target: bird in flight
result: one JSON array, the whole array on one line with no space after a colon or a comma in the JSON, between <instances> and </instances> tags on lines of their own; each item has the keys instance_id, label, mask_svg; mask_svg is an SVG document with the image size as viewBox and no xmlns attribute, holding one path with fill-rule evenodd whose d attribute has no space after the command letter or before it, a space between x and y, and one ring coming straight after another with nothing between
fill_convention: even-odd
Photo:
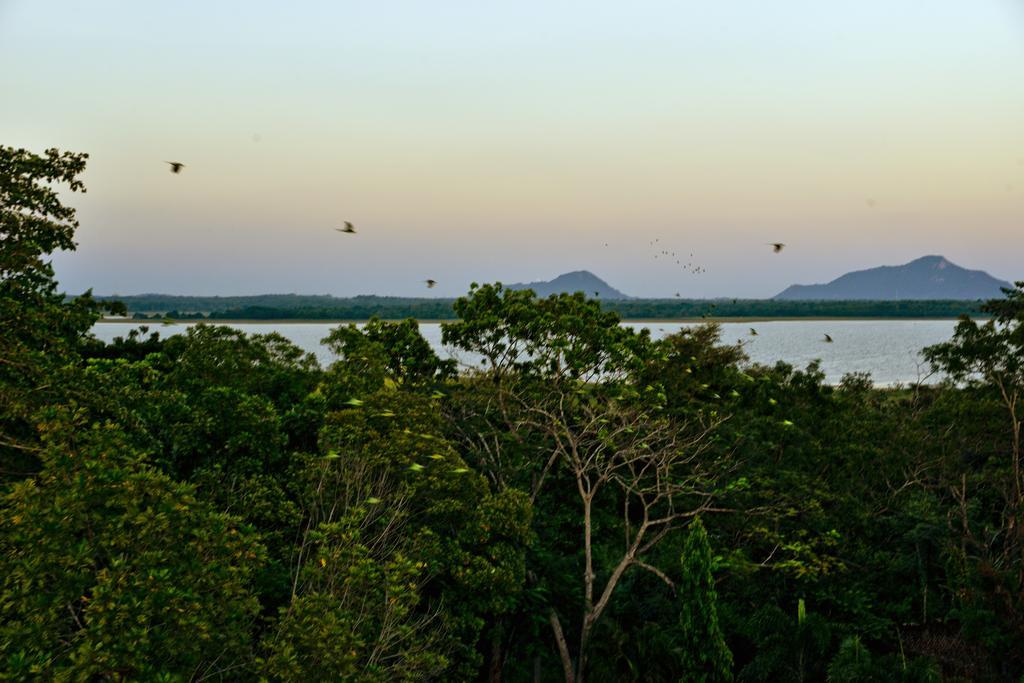
<instances>
[{"instance_id":1,"label":"bird in flight","mask_svg":"<svg viewBox=\"0 0 1024 683\"><path fill-rule=\"evenodd\" d=\"M185 165L181 162L171 161L167 161L171 168L170 169L173 174L178 174Z\"/></svg>"},{"instance_id":2,"label":"bird in flight","mask_svg":"<svg viewBox=\"0 0 1024 683\"><path fill-rule=\"evenodd\" d=\"M824 334L824 341L827 343L832 343L833 341L832 337L828 334Z\"/></svg>"},{"instance_id":3,"label":"bird in flight","mask_svg":"<svg viewBox=\"0 0 1024 683\"><path fill-rule=\"evenodd\" d=\"M750 328L749 331L750 336L756 336L759 334L758 333L755 328Z\"/></svg>"},{"instance_id":4,"label":"bird in flight","mask_svg":"<svg viewBox=\"0 0 1024 683\"><path fill-rule=\"evenodd\" d=\"M768 245L773 247L773 253L779 253L787 246L783 243L767 243Z\"/></svg>"},{"instance_id":5,"label":"bird in flight","mask_svg":"<svg viewBox=\"0 0 1024 683\"><path fill-rule=\"evenodd\" d=\"M437 283L435 280L431 279L427 279L423 282L425 282L428 288L434 288Z\"/></svg>"},{"instance_id":6,"label":"bird in flight","mask_svg":"<svg viewBox=\"0 0 1024 683\"><path fill-rule=\"evenodd\" d=\"M343 233L352 234L357 233L352 223L348 221L344 221L344 228L335 228L335 230Z\"/></svg>"}]
</instances>

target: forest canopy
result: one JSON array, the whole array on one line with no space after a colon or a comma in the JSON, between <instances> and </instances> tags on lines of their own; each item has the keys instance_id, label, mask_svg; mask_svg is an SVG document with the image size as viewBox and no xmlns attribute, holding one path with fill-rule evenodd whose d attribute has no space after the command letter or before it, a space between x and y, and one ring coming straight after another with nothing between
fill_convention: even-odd
<instances>
[{"instance_id":1,"label":"forest canopy","mask_svg":"<svg viewBox=\"0 0 1024 683\"><path fill-rule=\"evenodd\" d=\"M680 681L1018 681L1024 673L1024 487L1021 458L1024 393L1024 281L982 309L986 322L963 317L950 340L924 351L945 383L880 389L859 374L829 386L817 366L752 365L738 346L723 345L713 323L659 339L618 324L624 314L582 294L547 297L483 283L450 304L454 319L443 325L444 342L484 360L471 369L437 357L412 320L337 326L324 341L339 357L327 367L277 334L253 335L206 323L169 338L141 329L105 345L90 334L101 302L59 292L49 258L55 250L73 249L77 221L57 190L81 191L85 154L0 148L0 678L13 680Z\"/></svg>"}]
</instances>

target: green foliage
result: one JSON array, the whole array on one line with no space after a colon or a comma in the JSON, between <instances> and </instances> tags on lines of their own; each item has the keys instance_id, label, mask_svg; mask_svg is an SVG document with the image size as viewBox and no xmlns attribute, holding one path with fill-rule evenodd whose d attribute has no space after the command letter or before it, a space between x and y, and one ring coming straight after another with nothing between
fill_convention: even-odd
<instances>
[{"instance_id":1,"label":"green foliage","mask_svg":"<svg viewBox=\"0 0 1024 683\"><path fill-rule=\"evenodd\" d=\"M659 380L635 381L647 366L662 356L659 345L652 343L647 332L620 327L618 317L580 295L557 295L538 301L530 291L506 290L499 285L483 285L455 303L461 321L443 325L444 341L484 359L483 369L472 377L473 394L453 396L453 422L459 423L458 436L493 482L526 489L546 523L538 535L531 568L536 586L533 593L557 643L560 663L566 676L582 680L589 675L603 616L617 609L622 583L635 572L645 570L664 577L663 569L651 564L661 541L710 502L721 458L701 458L716 422L697 415L692 421L662 413L666 395ZM481 430L486 434L509 433L512 439L478 438Z\"/></svg>"},{"instance_id":2,"label":"green foliage","mask_svg":"<svg viewBox=\"0 0 1024 683\"><path fill-rule=\"evenodd\" d=\"M35 479L17 484L0 502L0 664L13 679L153 679L160 677L216 676L248 667L257 603L249 585L263 552L254 534L238 526L236 518L217 513L196 499L191 487L176 482L146 466L114 427L88 427L63 421L48 425L42 472Z\"/></svg>"},{"instance_id":3,"label":"green foliage","mask_svg":"<svg viewBox=\"0 0 1024 683\"><path fill-rule=\"evenodd\" d=\"M996 317L982 325L968 318L961 319L950 341L924 349L926 358L949 377L949 382L964 385L961 391L947 390L956 423L967 424L968 452L974 457L946 462L954 477L959 474L959 481L952 488L950 516L957 519L960 532L959 544L950 548L950 581L958 588L955 614L969 634L994 649L1005 647L1024 636L1024 535L1021 530L1024 519L1024 356L1024 283L1019 283L1015 289L1006 291L1007 298L985 305ZM969 422L962 418L970 410L976 418Z\"/></svg>"},{"instance_id":4,"label":"green foliage","mask_svg":"<svg viewBox=\"0 0 1024 683\"><path fill-rule=\"evenodd\" d=\"M718 621L717 599L712 572L712 555L706 532L701 520L697 517L691 525L684 547L682 581L676 586L680 596L680 650L684 674L681 680L703 683L718 683L732 680L732 655L726 643Z\"/></svg>"},{"instance_id":5,"label":"green foliage","mask_svg":"<svg viewBox=\"0 0 1024 683\"><path fill-rule=\"evenodd\" d=\"M796 311L864 311L872 302L621 302L595 302L580 294L540 298L496 284L477 286L457 301L359 298L344 303L345 316L433 313L445 319L444 342L483 364L461 371L435 354L411 320L340 326L325 341L339 357L327 370L280 335L252 335L204 323L165 340L145 327L107 345L87 334L98 308L87 296L72 300L57 292L48 254L73 247L74 215L55 194L60 184L78 190L84 156L0 149L0 477L0 678L16 680L398 680L845 681L1019 680L1024 671L1024 502L1020 444L1024 379L1024 283L983 307L991 322L960 321L952 339L925 352L948 382L883 390L860 374L828 386L819 367L752 366L740 346L722 346L716 325L697 325L660 340L620 325L620 315L762 311L768 303ZM335 310L332 298L270 297L256 301L216 300L204 305ZM876 314L936 311L920 301L875 306ZM194 315L198 301L147 301Z\"/></svg>"},{"instance_id":6,"label":"green foliage","mask_svg":"<svg viewBox=\"0 0 1024 683\"><path fill-rule=\"evenodd\" d=\"M418 324L413 318L397 323L388 323L372 317L362 328L355 325L339 326L322 342L344 359L345 374L375 377L381 373L394 384L407 388L424 388L436 386L455 377L455 360L440 360L430 345L420 334Z\"/></svg>"},{"instance_id":7,"label":"green foliage","mask_svg":"<svg viewBox=\"0 0 1024 683\"><path fill-rule=\"evenodd\" d=\"M296 479L301 488L300 498L310 530L332 521L333 510L366 510L361 522L364 533L375 533L373 547L383 546L423 564L429 577L422 588L436 613L431 627L451 633L442 644L451 665L450 675L468 679L479 662L474 648L486 615L503 613L512 608L524 580L524 550L530 527L530 504L518 490L490 494L482 478L469 470L441 433L441 417L434 399L401 392L384 390L366 397L362 404L331 414L321 434L321 447L325 455L310 457Z\"/></svg>"},{"instance_id":8,"label":"green foliage","mask_svg":"<svg viewBox=\"0 0 1024 683\"><path fill-rule=\"evenodd\" d=\"M556 376L585 381L594 379L603 374L617 374L632 370L650 342L648 330L635 331L618 325L620 319L616 314L603 311L598 301L587 299L582 293L553 295L545 299L536 299L531 290L506 290L499 284L478 286L474 282L468 296L456 300L453 307L460 320L442 325L442 342L482 357L487 368L500 375L513 371L528 375Z\"/></svg>"},{"instance_id":9,"label":"green foliage","mask_svg":"<svg viewBox=\"0 0 1024 683\"><path fill-rule=\"evenodd\" d=\"M279 334L247 335L229 327L200 324L188 329L185 334L172 336L165 341L163 350L169 364L168 379L178 388L192 392L212 386L232 388L250 395L259 395L270 401L278 411L284 411L303 399L315 386L319 367L314 355L303 351Z\"/></svg>"},{"instance_id":10,"label":"green foliage","mask_svg":"<svg viewBox=\"0 0 1024 683\"><path fill-rule=\"evenodd\" d=\"M56 371L76 359L77 347L98 316L98 307L88 294L68 302L59 292L48 256L56 250L74 250L73 234L78 225L74 209L63 205L55 187L65 183L72 192L86 191L78 176L83 172L87 155L49 150L42 156L0 145L0 480L23 477L37 467L38 445L32 425L33 414L67 387L51 381Z\"/></svg>"},{"instance_id":11,"label":"green foliage","mask_svg":"<svg viewBox=\"0 0 1024 683\"><path fill-rule=\"evenodd\" d=\"M741 634L756 645L756 655L739 670L737 681L795 681L818 680L823 677L825 658L831 647L832 629L827 619L817 613L805 611L801 619L795 604L791 616L775 605L769 605L756 610L742 626Z\"/></svg>"},{"instance_id":12,"label":"green foliage","mask_svg":"<svg viewBox=\"0 0 1024 683\"><path fill-rule=\"evenodd\" d=\"M358 512L340 521L322 523L307 537L309 556L298 577L297 592L287 608L283 608L275 630L263 640L267 656L261 662L264 672L278 680L291 681L326 680L369 681L420 681L440 674L448 663L443 653L445 632L436 624L436 613L417 613L425 564L405 558L401 553L385 554L379 546L364 545Z\"/></svg>"},{"instance_id":13,"label":"green foliage","mask_svg":"<svg viewBox=\"0 0 1024 683\"><path fill-rule=\"evenodd\" d=\"M915 683L937 683L942 680L941 673L933 663L920 658L908 661L894 656L880 657L874 656L863 644L859 637L854 636L845 639L829 664L827 672L827 680L831 683L887 683L892 682Z\"/></svg>"}]
</instances>

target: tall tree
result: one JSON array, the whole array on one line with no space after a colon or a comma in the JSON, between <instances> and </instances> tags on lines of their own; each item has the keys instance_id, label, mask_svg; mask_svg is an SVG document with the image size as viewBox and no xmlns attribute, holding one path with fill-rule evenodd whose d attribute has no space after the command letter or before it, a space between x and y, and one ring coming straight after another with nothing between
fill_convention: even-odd
<instances>
[{"instance_id":1,"label":"tall tree","mask_svg":"<svg viewBox=\"0 0 1024 683\"><path fill-rule=\"evenodd\" d=\"M712 555L705 528L700 518L696 518L691 524L686 540L682 559L683 575L677 586L681 604L680 614L681 654L685 675L683 680L695 683L724 683L732 680L732 655L727 645L718 621L717 598L712 571Z\"/></svg>"},{"instance_id":2,"label":"tall tree","mask_svg":"<svg viewBox=\"0 0 1024 683\"><path fill-rule=\"evenodd\" d=\"M964 316L957 325L952 340L926 348L924 353L935 369L947 374L949 394L954 394L961 410L980 412L987 421L997 415L1002 427L989 428L983 439L988 443L982 453L969 459L957 452L952 466L950 512L955 538L949 551L959 568L950 579L957 584L961 623L993 621L987 613L991 609L1015 635L1011 638L999 628L986 637L989 647L1000 648L1024 635L1024 450L1021 445L1024 428L1024 282L1018 282L1014 289L1005 290L1005 299L987 302L984 309L994 317L983 324ZM1020 667L1022 657L1014 651L1006 657ZM974 425L958 425L962 431ZM982 619L972 619L970 614L979 614Z\"/></svg>"},{"instance_id":3,"label":"tall tree","mask_svg":"<svg viewBox=\"0 0 1024 683\"><path fill-rule=\"evenodd\" d=\"M58 290L51 262L46 258L57 250L74 250L74 233L78 226L74 209L63 204L56 188L64 184L72 192L86 191L78 176L84 171L87 155L49 149L42 155L0 145L0 480L29 475L38 465L39 444L32 421L33 414L67 386L56 379L56 372L75 359L76 349L97 317L97 306L88 294L69 301Z\"/></svg>"},{"instance_id":4,"label":"tall tree","mask_svg":"<svg viewBox=\"0 0 1024 683\"><path fill-rule=\"evenodd\" d=\"M695 516L712 508L720 462L706 456L711 434L721 419L710 415L693 415L686 419L670 419L659 413L665 396L658 383L635 385L636 374L661 351L646 334L619 326L618 316L578 293L537 300L531 291L508 291L499 284L475 287L454 305L462 320L443 326L444 341L483 358L486 404L475 410L463 405L458 420L476 426L485 412L489 433L511 432L514 443L472 434L473 428L460 430L465 444L478 454L479 462L493 482L526 490L537 507L554 512L536 555L552 559L533 573L550 596L545 614L567 683L585 681L596 630L628 572L646 571L672 586L665 569L651 564L656 549L663 540ZM560 548L568 534L577 539L572 550Z\"/></svg>"}]
</instances>

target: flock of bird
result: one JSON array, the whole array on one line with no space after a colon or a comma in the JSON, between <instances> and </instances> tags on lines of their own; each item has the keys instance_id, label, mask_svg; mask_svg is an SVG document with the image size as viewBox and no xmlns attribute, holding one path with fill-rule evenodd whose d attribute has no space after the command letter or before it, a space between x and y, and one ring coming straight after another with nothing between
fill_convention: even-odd
<instances>
[{"instance_id":1,"label":"flock of bird","mask_svg":"<svg viewBox=\"0 0 1024 683\"><path fill-rule=\"evenodd\" d=\"M708 271L703 266L695 265L689 260L685 265L681 263L681 259L676 259L675 263L683 269L695 274L701 274ZM343 227L333 229L345 234L357 234L354 224L349 221L344 221ZM166 161L170 166L171 174L179 174L186 165L180 161ZM676 257L676 252L665 249L662 249L652 257L656 259L660 256L672 259ZM787 244L780 242L765 243L772 247L772 251L777 254L783 251ZM429 289L433 289L437 284L436 280L429 278L422 281ZM648 243L651 247L659 246L660 238L656 238ZM833 343L833 339L827 332L822 340L827 343ZM750 328L749 332L750 336L758 336L756 328ZM675 298L681 298L680 292L675 292ZM689 256L692 260L694 255L691 251ZM869 204L873 206L873 202L869 199ZM605 248L610 245L606 241ZM595 296L600 295L596 291Z\"/></svg>"},{"instance_id":2,"label":"flock of bird","mask_svg":"<svg viewBox=\"0 0 1024 683\"><path fill-rule=\"evenodd\" d=\"M694 257L693 251L689 253L689 260L684 264L681 257L677 257L677 252L660 248L660 238L656 238L649 242L649 246L656 248L659 251L652 256L656 261L659 257L669 262L674 260L676 266L695 275L699 275L708 271L705 267L695 264L692 260Z\"/></svg>"}]
</instances>

